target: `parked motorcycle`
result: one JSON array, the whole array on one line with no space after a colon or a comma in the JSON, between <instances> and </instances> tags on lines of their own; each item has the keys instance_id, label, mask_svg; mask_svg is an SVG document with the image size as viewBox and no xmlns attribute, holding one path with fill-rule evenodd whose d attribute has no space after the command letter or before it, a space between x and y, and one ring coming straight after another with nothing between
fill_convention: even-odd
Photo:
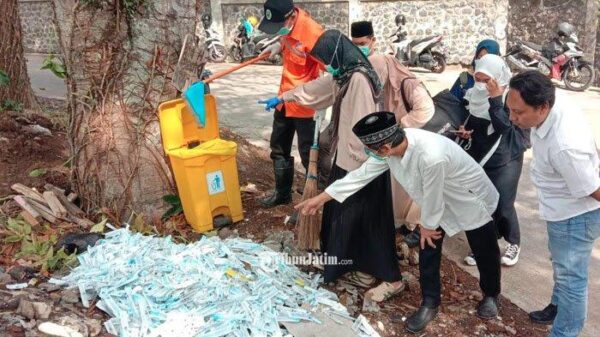
<instances>
[{"instance_id":1,"label":"parked motorcycle","mask_svg":"<svg viewBox=\"0 0 600 337\"><path fill-rule=\"evenodd\" d=\"M219 35L215 30L211 28L212 23L212 19L209 14L205 14L202 18L205 36L206 54L209 61L217 63L220 63L225 61L227 57L227 50L221 39Z\"/></svg>"},{"instance_id":2,"label":"parked motorcycle","mask_svg":"<svg viewBox=\"0 0 600 337\"><path fill-rule=\"evenodd\" d=\"M242 62L246 60L254 58L261 54L268 46L278 42L280 37L277 35L270 35L266 34L258 35L252 38L248 38L246 31L243 25L239 25L233 40L233 44L229 50L229 55L234 62ZM268 59L272 64L279 65L283 65L283 60L280 54Z\"/></svg>"},{"instance_id":3,"label":"parked motorcycle","mask_svg":"<svg viewBox=\"0 0 600 337\"><path fill-rule=\"evenodd\" d=\"M567 23L561 23L558 27L557 36L543 46L528 42L517 41L514 45L509 48L505 57L508 64L517 72L528 70L536 70L549 77L558 80L562 80L567 88L574 91L584 91L590 87L593 83L595 78L595 70L593 65L584 59L584 51L579 45L579 40L573 26Z\"/></svg>"},{"instance_id":4,"label":"parked motorcycle","mask_svg":"<svg viewBox=\"0 0 600 337\"><path fill-rule=\"evenodd\" d=\"M446 60L447 49L443 42L443 35L433 35L425 38L414 40L407 39L407 32L401 30L406 23L406 18L402 15L398 15L395 20L398 27L397 31L389 38L394 38L390 43L387 53L395 56L400 62L409 67L419 67L427 69L435 73L441 73L445 70L447 61Z\"/></svg>"}]
</instances>

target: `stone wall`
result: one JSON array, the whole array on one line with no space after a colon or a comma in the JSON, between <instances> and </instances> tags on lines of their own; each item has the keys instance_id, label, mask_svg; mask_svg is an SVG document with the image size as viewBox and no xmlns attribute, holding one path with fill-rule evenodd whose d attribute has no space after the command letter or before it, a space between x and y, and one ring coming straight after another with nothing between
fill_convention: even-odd
<instances>
[{"instance_id":1,"label":"stone wall","mask_svg":"<svg viewBox=\"0 0 600 337\"><path fill-rule=\"evenodd\" d=\"M390 37L396 30L394 19L397 14L404 14L407 20L406 30L410 39L417 39L436 34L444 34L444 43L448 48L448 63L468 63L472 61L475 47L481 39L492 38L498 40L503 47L506 42L506 33L508 6L508 0L476 0L472 1L456 0L448 0L446 1L362 1L361 6L364 19L373 20L376 35L380 42L378 46L379 50L386 47Z\"/></svg>"},{"instance_id":2,"label":"stone wall","mask_svg":"<svg viewBox=\"0 0 600 337\"><path fill-rule=\"evenodd\" d=\"M211 1L209 0L197 0L197 2L200 8L199 14L202 15L206 13L211 13Z\"/></svg>"},{"instance_id":3,"label":"stone wall","mask_svg":"<svg viewBox=\"0 0 600 337\"><path fill-rule=\"evenodd\" d=\"M304 2L294 2L297 6L307 11L318 22L323 25L325 29L338 29L344 32L349 32L349 27L348 19L349 15L349 7L347 2L314 2L310 3ZM241 18L246 18L252 15L256 16L260 20L263 15L263 1L257 1L253 4L223 4L221 9L223 20L223 27L226 45L231 44L234 36L237 32L237 27L239 26Z\"/></svg>"},{"instance_id":4,"label":"stone wall","mask_svg":"<svg viewBox=\"0 0 600 337\"><path fill-rule=\"evenodd\" d=\"M41 53L45 54L60 53L60 49L59 44L57 30L54 24L54 11L51 1L43 0L19 0L19 8L23 35L24 49L26 53Z\"/></svg>"},{"instance_id":5,"label":"stone wall","mask_svg":"<svg viewBox=\"0 0 600 337\"><path fill-rule=\"evenodd\" d=\"M590 61L594 59L600 74L600 43L600 30L597 23L598 0L447 0L443 1L425 0L302 0L296 3L306 10L327 29L335 28L349 33L350 21L368 19L374 21L376 34L379 40L378 48L383 51L387 46L388 38L395 30L394 17L402 12L407 18L407 29L409 38L416 39L435 34L445 34L444 43L448 47L450 63L469 63L472 58L475 45L484 38L493 38L499 41L502 47L514 40L519 39L540 43L546 41L554 32L556 25L562 21L572 22L578 29L580 39ZM25 51L31 53L60 53L56 28L53 21L53 9L50 0L18 0L24 35ZM223 34L225 43L229 45L239 23L239 18L254 15L261 19L264 0L195 0L201 14L212 12L215 28ZM600 75L597 79L600 85Z\"/></svg>"},{"instance_id":6,"label":"stone wall","mask_svg":"<svg viewBox=\"0 0 600 337\"><path fill-rule=\"evenodd\" d=\"M542 44L547 41L556 34L557 25L561 22L568 22L574 25L577 29L579 38L582 46L588 55L589 60L593 59L596 42L596 27L597 17L591 9L597 4L596 0L510 0L509 20L508 33L509 43L516 40L522 40Z\"/></svg>"}]
</instances>

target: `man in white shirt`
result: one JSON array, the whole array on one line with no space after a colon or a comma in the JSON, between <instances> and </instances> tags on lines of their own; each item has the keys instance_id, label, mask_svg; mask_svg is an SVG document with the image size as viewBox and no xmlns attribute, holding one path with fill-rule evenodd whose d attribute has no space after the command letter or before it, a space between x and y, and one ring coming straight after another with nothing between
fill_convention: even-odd
<instances>
[{"instance_id":1,"label":"man in white shirt","mask_svg":"<svg viewBox=\"0 0 600 337\"><path fill-rule=\"evenodd\" d=\"M583 328L587 314L588 268L594 242L600 235L600 162L591 128L578 107L555 93L556 89L547 77L535 71L523 73L511 79L507 102L510 112L510 121L522 128L531 128L531 139L533 151L531 178L538 191L540 217L547 222L547 227L555 281L551 303L543 310L530 313L531 321L543 324L553 324L550 337L565 337L578 336Z\"/></svg>"},{"instance_id":2,"label":"man in white shirt","mask_svg":"<svg viewBox=\"0 0 600 337\"><path fill-rule=\"evenodd\" d=\"M499 309L498 297L500 293L500 254L492 215L497 207L499 195L481 167L459 146L447 138L430 132L416 129L403 129L398 126L394 113L378 112L366 116L354 126L353 131L363 143L370 157L362 166L331 185L323 193L296 206L306 214L314 214L328 201L334 199L341 202L361 189L374 179L388 170L417 204L421 205L421 222L420 281L422 292L422 306L407 320L406 327L411 332L420 332L436 316L441 301L440 268L443 238L445 234L451 236L464 230L476 259L480 275L480 284L484 297L477 309L477 314L482 318L495 318Z\"/></svg>"}]
</instances>

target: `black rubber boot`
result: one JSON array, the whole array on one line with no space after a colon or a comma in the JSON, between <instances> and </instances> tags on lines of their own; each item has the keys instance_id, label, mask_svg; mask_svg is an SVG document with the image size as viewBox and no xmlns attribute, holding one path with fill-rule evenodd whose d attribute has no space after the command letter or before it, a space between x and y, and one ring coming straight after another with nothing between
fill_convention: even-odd
<instances>
[{"instance_id":1,"label":"black rubber boot","mask_svg":"<svg viewBox=\"0 0 600 337\"><path fill-rule=\"evenodd\" d=\"M490 319L495 318L499 315L500 304L497 297L486 296L479 304L477 310L477 316L483 319Z\"/></svg>"},{"instance_id":2,"label":"black rubber boot","mask_svg":"<svg viewBox=\"0 0 600 337\"><path fill-rule=\"evenodd\" d=\"M259 201L262 206L266 208L271 208L276 206L290 203L292 200L292 194L291 196L293 182L294 170L294 158L291 156L289 160L279 159L274 160L275 189L271 195Z\"/></svg>"}]
</instances>

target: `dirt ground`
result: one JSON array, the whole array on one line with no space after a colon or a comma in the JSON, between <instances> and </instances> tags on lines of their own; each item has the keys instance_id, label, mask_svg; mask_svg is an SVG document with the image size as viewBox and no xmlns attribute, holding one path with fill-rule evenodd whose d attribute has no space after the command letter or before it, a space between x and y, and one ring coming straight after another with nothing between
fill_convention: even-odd
<instances>
[{"instance_id":1,"label":"dirt ground","mask_svg":"<svg viewBox=\"0 0 600 337\"><path fill-rule=\"evenodd\" d=\"M18 182L31 187L42 187L46 182L62 188L68 187L68 168L63 165L68 159L68 149L65 131L58 130L48 118L38 115L23 116L19 113L3 112L0 117L0 197L11 194L10 186ZM37 134L25 131L26 126L37 125L51 130L52 135ZM39 177L32 177L28 174L37 169L46 169L47 173Z\"/></svg>"},{"instance_id":2,"label":"dirt ground","mask_svg":"<svg viewBox=\"0 0 600 337\"><path fill-rule=\"evenodd\" d=\"M475 308L481 297L477 279L462 270L453 262L444 258L442 264L443 300L441 312L435 322L418 336L546 336L548 332L547 327L533 325L525 312L506 299L502 299L501 319L483 321L475 316ZM250 236L257 241L262 241L271 233L284 230L296 231L294 226L284 224L285 218L293 212L292 205L278 207L273 210L262 209L257 203L257 198L272 189L272 167L267 151L252 145L240 137L224 129L222 136L236 141L239 147L238 164L240 175L240 186L254 183L260 193L254 194L246 193L242 195L248 221L236 224L230 229L237 230L242 237ZM386 329L377 331L383 336L414 336L405 331L402 321L417 309L420 303L420 289L417 284L406 291L380 306L378 313L362 313L369 318L373 326L377 328L377 322L381 322ZM418 266L400 267L401 272L408 272L418 277ZM343 300L345 291L336 286L330 286ZM299 182L303 179L299 176L295 178L296 190L301 189ZM403 238L399 233L397 238L398 250ZM300 201L301 195L295 192L294 202ZM361 300L357 305L362 308L362 296Z\"/></svg>"},{"instance_id":3,"label":"dirt ground","mask_svg":"<svg viewBox=\"0 0 600 337\"><path fill-rule=\"evenodd\" d=\"M55 129L50 121L40 116L33 116L24 121L14 116L4 115L0 117L0 200L10 194L10 185L19 182L31 187L39 187L48 182L68 189L68 169L63 165L68 158L65 133ZM544 326L537 326L530 323L525 312L504 298L502 302L501 318L485 321L478 319L474 311L480 296L478 280L459 268L445 257L442 264L443 300L441 312L438 317L420 336L546 336L548 329ZM280 231L295 231L295 227L284 224L286 217L292 213L292 205L282 206L269 210L259 207L256 201L273 187L272 167L267 151L254 146L242 138L225 129L221 133L223 138L234 140L238 143L238 163L241 187L256 186L256 190L242 193L246 220L228 227L231 231L260 242L273 233ZM382 336L413 336L404 330L403 321L420 305L420 289L414 280L403 293L375 308L375 312L363 313ZM185 225L183 216L170 219L171 227L162 223L160 229L176 231L188 240L198 239L200 235L191 232L190 227ZM79 303L72 306L60 307L56 310L77 312L79 316L101 320L107 317L97 309L84 309ZM14 322L0 322L0 335L15 337L26 336L26 329ZM52 136L33 136L23 132L21 128L31 122L52 129ZM5 290L0 290L0 312L15 310L14 301ZM336 292L343 303L351 296L347 291L338 285L326 286ZM418 266L399 266L402 272L412 274L418 279ZM37 168L45 168L49 171L43 177L33 178L28 173ZM15 214L14 206L5 201L2 210L10 216ZM4 260L3 269L15 270L17 262ZM59 296L51 294L39 294L56 303L62 303ZM353 304L356 308L362 308L362 291L358 295L358 301ZM298 175L296 179L296 189L301 189L302 176ZM33 273L29 276L45 281L45 277ZM293 200L298 201L301 196L295 192ZM403 238L398 234L398 247Z\"/></svg>"}]
</instances>

